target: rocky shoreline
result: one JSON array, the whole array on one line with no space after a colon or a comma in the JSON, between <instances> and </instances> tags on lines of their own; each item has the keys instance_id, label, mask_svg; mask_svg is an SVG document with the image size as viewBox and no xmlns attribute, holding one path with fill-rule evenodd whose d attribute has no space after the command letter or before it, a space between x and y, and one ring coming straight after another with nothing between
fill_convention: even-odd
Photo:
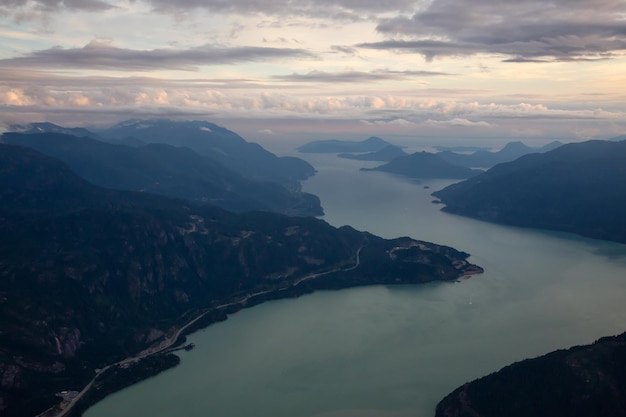
<instances>
[{"instance_id":1,"label":"rocky shoreline","mask_svg":"<svg viewBox=\"0 0 626 417\"><path fill-rule=\"evenodd\" d=\"M186 315L194 317L171 332L178 336L168 344L166 339L157 341L161 344L152 348L153 352L140 358L136 356L121 361L93 380L93 385L82 393L78 401L64 400L37 417L79 417L89 408L107 396L178 365L181 359L172 352L182 348L186 340L185 336L218 322L226 320L229 315L267 301L298 297L321 289L345 289L359 286L374 285L406 285L440 281L452 281L484 272L483 268L466 261L469 255L449 248L406 238L397 239L394 247L385 251L388 260L410 264L424 261L424 256L414 257L416 251L423 252L440 251L444 257L449 257L454 273L440 269L440 277L424 280L424 276L413 274L393 278L382 273L378 280L364 275L360 268L363 264L370 268L374 262L365 260L361 261L361 252L368 254L376 253L381 249L363 247L358 250L354 265L301 278L289 286L250 294L238 300L227 302L204 311ZM381 264L378 260L378 269L382 269ZM168 346L160 348L165 341Z\"/></svg>"}]
</instances>

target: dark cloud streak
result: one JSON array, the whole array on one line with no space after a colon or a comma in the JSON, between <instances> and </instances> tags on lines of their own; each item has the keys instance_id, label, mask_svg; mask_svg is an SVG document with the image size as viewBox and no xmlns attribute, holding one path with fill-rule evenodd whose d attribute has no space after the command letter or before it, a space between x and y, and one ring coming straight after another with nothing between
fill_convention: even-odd
<instances>
[{"instance_id":1,"label":"dark cloud streak","mask_svg":"<svg viewBox=\"0 0 626 417\"><path fill-rule=\"evenodd\" d=\"M105 1L97 0L2 0L0 7L0 15L3 10L7 14L13 14L16 10L30 7L37 12L59 12L64 10L77 11L98 12L115 8L117 7Z\"/></svg>"},{"instance_id":2,"label":"dark cloud streak","mask_svg":"<svg viewBox=\"0 0 626 417\"><path fill-rule=\"evenodd\" d=\"M370 72L355 71L337 72L332 73L321 71L314 71L304 74L295 73L288 75L273 76L272 78L283 81L310 82L337 83L347 83L370 82L374 82L392 80L404 80L417 77L444 76L452 74L442 72L426 71L403 71L379 70Z\"/></svg>"},{"instance_id":3,"label":"dark cloud streak","mask_svg":"<svg viewBox=\"0 0 626 417\"><path fill-rule=\"evenodd\" d=\"M24 56L0 60L0 66L7 67L83 69L101 69L121 71L141 71L172 70L195 71L201 66L231 64L255 61L264 61L291 57L300 58L313 58L312 54L302 49L259 47L220 47L208 45L183 50L174 49L134 50L114 47L105 42L93 41L82 48L67 49L58 47L33 52Z\"/></svg>"},{"instance_id":4,"label":"dark cloud streak","mask_svg":"<svg viewBox=\"0 0 626 417\"><path fill-rule=\"evenodd\" d=\"M430 59L440 56L462 56L482 53L509 56L506 62L540 62L590 60L607 59L626 51L626 3L622 0L509 0L494 2L490 0L474 0L470 2L455 0L434 0L427 8L416 13L412 17L400 16L380 22L377 28L378 32L390 36L400 36L400 39L357 45L363 48L390 49L421 54Z\"/></svg>"},{"instance_id":5,"label":"dark cloud streak","mask_svg":"<svg viewBox=\"0 0 626 417\"><path fill-rule=\"evenodd\" d=\"M415 5L415 0L387 0L383 2L374 0L231 0L227 1L221 0L142 0L151 5L157 10L164 12L182 12L197 9L203 9L214 12L245 15L258 14L268 16L290 16L313 17L335 20L350 21L360 21L391 10L401 12L411 11Z\"/></svg>"}]
</instances>

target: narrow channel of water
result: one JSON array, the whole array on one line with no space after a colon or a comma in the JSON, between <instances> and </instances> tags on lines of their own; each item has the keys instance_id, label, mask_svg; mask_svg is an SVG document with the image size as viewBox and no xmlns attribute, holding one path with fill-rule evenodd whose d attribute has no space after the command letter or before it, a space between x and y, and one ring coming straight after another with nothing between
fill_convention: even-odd
<instances>
[{"instance_id":1,"label":"narrow channel of water","mask_svg":"<svg viewBox=\"0 0 626 417\"><path fill-rule=\"evenodd\" d=\"M87 412L86 417L135 416L182 417L432 417L436 403L446 394L463 383L497 370L512 362L626 330L626 245L585 239L571 235L495 225L443 213L429 194L451 181L431 181L419 184L382 173L358 171L364 163L325 156L307 156L319 173L305 183L305 190L321 196L327 221L336 226L347 224L386 237L407 236L448 245L472 254L471 260L487 269L485 273L460 282L417 286L371 287L319 292L300 298L270 302L239 313L190 337L197 347L189 352L181 352L182 365L108 397Z\"/></svg>"}]
</instances>

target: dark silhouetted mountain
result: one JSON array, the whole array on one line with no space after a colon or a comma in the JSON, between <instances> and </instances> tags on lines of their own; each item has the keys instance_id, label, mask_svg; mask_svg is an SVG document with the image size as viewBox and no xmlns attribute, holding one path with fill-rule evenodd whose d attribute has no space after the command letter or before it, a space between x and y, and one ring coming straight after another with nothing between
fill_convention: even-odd
<instances>
[{"instance_id":1,"label":"dark silhouetted mountain","mask_svg":"<svg viewBox=\"0 0 626 417\"><path fill-rule=\"evenodd\" d=\"M8 144L28 146L65 162L81 177L94 184L109 188L147 192L187 199L196 203L213 204L234 211L263 210L295 215L321 215L322 211L319 200L316 196L298 191L290 191L275 182L250 180L210 159L199 155L190 149L161 144L152 144L137 148L113 144L91 139L56 133L30 134L4 133L1 140Z\"/></svg>"},{"instance_id":2,"label":"dark silhouetted mountain","mask_svg":"<svg viewBox=\"0 0 626 417\"><path fill-rule=\"evenodd\" d=\"M462 274L479 271L466 261L468 255L450 248L404 238L387 240L347 227L335 228L316 218L289 217L267 212L232 213L212 206L192 206L185 201L152 194L112 190L91 185L73 173L65 164L27 147L0 145L0 376L0 413L3 417L34 416L61 400L54 394L63 390L80 391L92 378L97 370L163 342L200 312L207 312L202 325L226 318L224 314L271 299L296 296L313 290L386 283L417 283L438 280L453 280ZM114 366L107 373L124 377L124 385L174 363L166 353L150 357L150 361ZM90 401L115 388L104 388L99 378ZM144 369L139 376L134 369Z\"/></svg>"},{"instance_id":3,"label":"dark silhouetted mountain","mask_svg":"<svg viewBox=\"0 0 626 417\"><path fill-rule=\"evenodd\" d=\"M377 151L363 154L359 154L343 153L339 154L338 157L355 160L372 161L390 161L398 157L405 156L408 154L399 147L394 145L389 145Z\"/></svg>"},{"instance_id":4,"label":"dark silhouetted mountain","mask_svg":"<svg viewBox=\"0 0 626 417\"><path fill-rule=\"evenodd\" d=\"M626 139L626 135L621 135L619 136L618 136L607 139L609 141L616 141L614 142L625 141Z\"/></svg>"},{"instance_id":5,"label":"dark silhouetted mountain","mask_svg":"<svg viewBox=\"0 0 626 417\"><path fill-rule=\"evenodd\" d=\"M483 151L477 151L471 154L462 154L449 151L445 151L437 153L438 156L453 164L468 167L489 168L500 163L512 161L524 155L531 153L543 153L561 146L561 142L555 141L539 148L531 148L521 142L509 142L504 148L497 152Z\"/></svg>"},{"instance_id":6,"label":"dark silhouetted mountain","mask_svg":"<svg viewBox=\"0 0 626 417\"><path fill-rule=\"evenodd\" d=\"M384 165L374 168L362 168L363 171L382 171L417 179L445 178L456 179L462 179L477 175L482 171L456 165L454 165L439 157L438 155L423 151L396 158Z\"/></svg>"},{"instance_id":7,"label":"dark silhouetted mountain","mask_svg":"<svg viewBox=\"0 0 626 417\"><path fill-rule=\"evenodd\" d=\"M626 156L626 142L591 141L587 142L567 144L547 153L526 155L515 161L498 165L481 175L432 193L446 204L445 211L498 223L576 233L584 236L621 242L626 242Z\"/></svg>"},{"instance_id":8,"label":"dark silhouetted mountain","mask_svg":"<svg viewBox=\"0 0 626 417\"><path fill-rule=\"evenodd\" d=\"M391 144L378 137L371 137L362 141L329 140L315 141L307 143L299 147L297 151L304 153L351 153L374 152L378 151Z\"/></svg>"},{"instance_id":9,"label":"dark silhouetted mountain","mask_svg":"<svg viewBox=\"0 0 626 417\"><path fill-rule=\"evenodd\" d=\"M574 347L568 350L559 350L538 358L526 360L506 367L493 374L461 386L442 400L436 408L436 417L599 417L626 417L626 333L619 336L603 338L591 345Z\"/></svg>"},{"instance_id":10,"label":"dark silhouetted mountain","mask_svg":"<svg viewBox=\"0 0 626 417\"><path fill-rule=\"evenodd\" d=\"M301 159L292 157L278 157L257 144L248 142L236 133L212 123L204 121L179 121L160 119L156 120L130 120L119 124L111 128L98 131L102 137L128 141L130 137L145 143L160 143L180 147L187 147L199 154L210 158L226 167L239 173L245 177L253 179L263 179L277 182L291 189L299 189L299 180L304 180L315 173L314 168L307 162Z\"/></svg>"}]
</instances>

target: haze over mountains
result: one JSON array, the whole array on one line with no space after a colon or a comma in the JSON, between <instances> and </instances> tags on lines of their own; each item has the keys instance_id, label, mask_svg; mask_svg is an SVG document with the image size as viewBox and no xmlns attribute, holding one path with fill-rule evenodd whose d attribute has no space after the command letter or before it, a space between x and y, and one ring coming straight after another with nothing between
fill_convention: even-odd
<instances>
[{"instance_id":1,"label":"haze over mountains","mask_svg":"<svg viewBox=\"0 0 626 417\"><path fill-rule=\"evenodd\" d=\"M437 155L451 164L474 168L490 168L500 163L512 161L524 155L532 153L542 153L557 148L564 143L555 140L544 146L536 148L530 147L519 141L517 142L509 142L500 150L495 152L484 150L478 150L469 154L456 152L449 150L438 152Z\"/></svg>"},{"instance_id":2,"label":"haze over mountains","mask_svg":"<svg viewBox=\"0 0 626 417\"><path fill-rule=\"evenodd\" d=\"M298 158L278 158L258 145L247 142L234 133L206 122L175 122L160 120L152 122L130 122L98 134L82 129L66 128L48 123L39 123L20 129L21 133L4 133L0 139L4 143L27 146L64 161L80 176L95 184L111 188L149 192L188 199L197 203L212 204L231 210L265 210L294 215L319 215L323 213L317 196L301 192L299 180L306 178L314 173L313 166ZM102 135L107 135L109 141L136 142L137 146L105 142ZM122 133L135 136L114 136Z\"/></svg>"},{"instance_id":3,"label":"haze over mountains","mask_svg":"<svg viewBox=\"0 0 626 417\"><path fill-rule=\"evenodd\" d=\"M561 146L561 142L555 141L539 148L532 148L520 142L509 142L501 150L494 152L471 146L457 147L434 153L424 151L408 154L400 147L391 144L378 137L371 137L362 141L351 141L329 140L308 142L297 149L302 153L335 153L339 157L348 159L368 161L381 161L387 163L375 168L364 168L363 170L383 171L415 179L426 179L439 178L462 179L472 177L497 164L514 160L521 156L531 153L539 153L548 151Z\"/></svg>"},{"instance_id":4,"label":"haze over mountains","mask_svg":"<svg viewBox=\"0 0 626 417\"><path fill-rule=\"evenodd\" d=\"M289 188L298 188L298 181L303 180L314 174L315 170L311 165L302 159L291 157L278 157L258 144L247 141L234 132L210 122L204 121L180 121L163 119L153 120L129 120L109 128L98 130L97 134L110 139L125 140L131 137L145 143L161 143L179 147L186 147L252 179L262 179L277 182Z\"/></svg>"}]
</instances>

